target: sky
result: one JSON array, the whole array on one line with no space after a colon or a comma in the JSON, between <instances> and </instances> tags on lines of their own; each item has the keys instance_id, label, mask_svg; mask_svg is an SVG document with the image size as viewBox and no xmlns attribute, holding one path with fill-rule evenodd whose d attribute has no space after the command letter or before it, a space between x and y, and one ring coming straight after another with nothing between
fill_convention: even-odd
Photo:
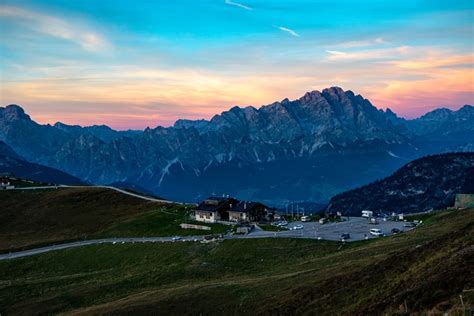
<instances>
[{"instance_id":1,"label":"sky","mask_svg":"<svg viewBox=\"0 0 474 316\"><path fill-rule=\"evenodd\" d=\"M438 107L458 108L465 104L474 104L474 1L410 0L273 0L269 1L257 0L144 0L140 1L108 0L42 0L0 0L0 106L19 103L38 123L60 122L83 125L106 124L117 129L141 129L158 125L169 126L177 119L207 119L235 105L256 107L286 98L295 99L309 91L338 86L362 95L379 108L390 108L402 117L412 118Z\"/></svg>"}]
</instances>

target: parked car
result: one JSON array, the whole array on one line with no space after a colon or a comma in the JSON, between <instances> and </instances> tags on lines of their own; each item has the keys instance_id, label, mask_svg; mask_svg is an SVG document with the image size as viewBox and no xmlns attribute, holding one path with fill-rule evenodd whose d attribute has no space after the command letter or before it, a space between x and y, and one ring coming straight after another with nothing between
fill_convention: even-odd
<instances>
[{"instance_id":1,"label":"parked car","mask_svg":"<svg viewBox=\"0 0 474 316\"><path fill-rule=\"evenodd\" d=\"M397 228L393 228L391 231L392 234L397 234L403 232L401 230Z\"/></svg>"},{"instance_id":2,"label":"parked car","mask_svg":"<svg viewBox=\"0 0 474 316\"><path fill-rule=\"evenodd\" d=\"M283 226L287 226L288 224L288 222L286 221L283 221L279 222L280 223L276 226L282 227Z\"/></svg>"},{"instance_id":3,"label":"parked car","mask_svg":"<svg viewBox=\"0 0 474 316\"><path fill-rule=\"evenodd\" d=\"M384 235L382 231L380 229L376 228L372 228L371 230L370 228L370 233L371 235L379 237Z\"/></svg>"},{"instance_id":4,"label":"parked car","mask_svg":"<svg viewBox=\"0 0 474 316\"><path fill-rule=\"evenodd\" d=\"M346 239L350 239L350 234L348 233L342 233L340 237L345 240Z\"/></svg>"},{"instance_id":5,"label":"parked car","mask_svg":"<svg viewBox=\"0 0 474 316\"><path fill-rule=\"evenodd\" d=\"M412 222L407 222L403 225L408 228L416 227L416 224Z\"/></svg>"},{"instance_id":6,"label":"parked car","mask_svg":"<svg viewBox=\"0 0 474 316\"><path fill-rule=\"evenodd\" d=\"M290 229L293 230L300 230L304 229L304 226L300 224L294 226Z\"/></svg>"},{"instance_id":7,"label":"parked car","mask_svg":"<svg viewBox=\"0 0 474 316\"><path fill-rule=\"evenodd\" d=\"M327 222L327 218L321 218L319 221L320 224L325 224Z\"/></svg>"},{"instance_id":8,"label":"parked car","mask_svg":"<svg viewBox=\"0 0 474 316\"><path fill-rule=\"evenodd\" d=\"M369 219L369 223L372 224L378 224L378 222L376 218L372 217Z\"/></svg>"}]
</instances>

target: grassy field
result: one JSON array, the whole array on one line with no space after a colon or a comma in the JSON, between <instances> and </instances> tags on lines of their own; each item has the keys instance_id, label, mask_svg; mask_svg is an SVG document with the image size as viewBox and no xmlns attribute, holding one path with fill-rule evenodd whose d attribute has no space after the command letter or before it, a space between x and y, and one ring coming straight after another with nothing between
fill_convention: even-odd
<instances>
[{"instance_id":1,"label":"grassy field","mask_svg":"<svg viewBox=\"0 0 474 316\"><path fill-rule=\"evenodd\" d=\"M163 315L212 314L222 315L263 314L371 315L404 313L406 304L409 313L428 312L435 314L447 311L454 315L462 315L459 297L462 291L474 288L473 262L474 254L474 210L437 213L427 224L411 232L391 237L345 244L323 241L291 239L261 239L229 240L211 244L185 243L97 245L49 253L0 263L0 314L21 314L62 313L80 315L111 313L118 314L159 314ZM473 306L474 293L465 291L463 298L466 305Z\"/></svg>"},{"instance_id":2,"label":"grassy field","mask_svg":"<svg viewBox=\"0 0 474 316\"><path fill-rule=\"evenodd\" d=\"M429 223L433 218L435 218L437 211L433 211L433 212L421 214L408 215L404 216L404 219L408 221L414 221L416 220L421 221L425 223Z\"/></svg>"},{"instance_id":3,"label":"grassy field","mask_svg":"<svg viewBox=\"0 0 474 316\"><path fill-rule=\"evenodd\" d=\"M184 236L188 236L208 234L218 234L225 233L229 228L229 226L220 224L204 224L206 226L212 227L210 231L190 229L181 229L179 225L183 223L197 224L202 225L203 223L190 220L190 207L176 205L170 207L162 206L128 220L115 224L103 231L92 236L96 238L115 237L119 236L122 237L171 236L177 235Z\"/></svg>"},{"instance_id":4,"label":"grassy field","mask_svg":"<svg viewBox=\"0 0 474 316\"><path fill-rule=\"evenodd\" d=\"M0 215L0 251L4 251L60 242L69 240L86 239L102 237L127 237L189 235L198 235L224 232L227 227L222 225L213 224L210 231L181 229L179 224L189 221L190 206L162 204L143 200L108 189L96 188L63 188L47 190L0 191L1 210Z\"/></svg>"}]
</instances>

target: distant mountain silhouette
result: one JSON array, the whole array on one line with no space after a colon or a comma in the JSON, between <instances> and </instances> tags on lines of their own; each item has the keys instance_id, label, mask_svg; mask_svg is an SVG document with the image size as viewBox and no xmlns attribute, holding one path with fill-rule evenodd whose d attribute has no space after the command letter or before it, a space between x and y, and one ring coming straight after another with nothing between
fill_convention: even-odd
<instances>
[{"instance_id":1,"label":"distant mountain silhouette","mask_svg":"<svg viewBox=\"0 0 474 316\"><path fill-rule=\"evenodd\" d=\"M293 101L286 99L259 108L249 107L234 107L208 120L178 120L173 127L148 128L143 131L118 132L104 126L82 127L58 123L53 126L36 124L17 104L0 109L0 138L27 160L62 170L88 182L102 184L120 182L134 184L163 197L176 200L195 201L212 194L231 194L241 199L256 200L275 205L283 205L291 201L327 202L334 194L362 185L388 175L407 162L424 155L452 151L470 151L474 146L474 134L471 121L462 118L472 117L473 107L467 106L433 120L436 112L415 120L403 120L390 110L379 110L361 96L337 87L333 87L321 91L312 91Z\"/></svg>"}]
</instances>

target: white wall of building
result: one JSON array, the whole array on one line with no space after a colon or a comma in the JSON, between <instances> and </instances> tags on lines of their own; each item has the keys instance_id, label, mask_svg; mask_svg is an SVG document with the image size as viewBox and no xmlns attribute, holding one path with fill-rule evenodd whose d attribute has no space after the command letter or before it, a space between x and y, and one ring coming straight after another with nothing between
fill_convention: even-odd
<instances>
[{"instance_id":1,"label":"white wall of building","mask_svg":"<svg viewBox=\"0 0 474 316\"><path fill-rule=\"evenodd\" d=\"M214 212L195 211L195 220L197 221L209 223L215 223L217 219L216 217L216 213Z\"/></svg>"}]
</instances>

